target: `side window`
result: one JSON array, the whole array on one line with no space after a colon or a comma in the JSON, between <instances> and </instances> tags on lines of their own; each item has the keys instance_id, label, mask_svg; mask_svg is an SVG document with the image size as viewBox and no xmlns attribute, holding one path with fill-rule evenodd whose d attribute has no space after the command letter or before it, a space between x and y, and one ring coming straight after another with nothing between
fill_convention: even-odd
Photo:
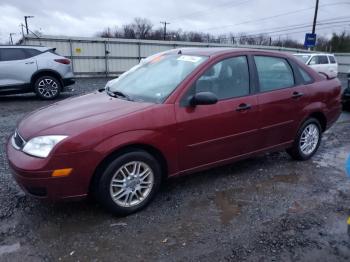
<instances>
[{"instance_id":1,"label":"side window","mask_svg":"<svg viewBox=\"0 0 350 262\"><path fill-rule=\"evenodd\" d=\"M25 53L26 53L26 57L29 58L36 56L40 54L41 54L41 52L35 49L33 49L27 48L29 49L24 49Z\"/></svg>"},{"instance_id":2,"label":"side window","mask_svg":"<svg viewBox=\"0 0 350 262\"><path fill-rule=\"evenodd\" d=\"M303 80L304 85L305 84L312 83L313 81L313 80L309 74L302 68L298 66L297 67L297 68Z\"/></svg>"},{"instance_id":3,"label":"side window","mask_svg":"<svg viewBox=\"0 0 350 262\"><path fill-rule=\"evenodd\" d=\"M254 56L255 63L257 68L258 76L259 80L260 92L272 91L275 90L289 87L294 86L294 77L293 72L289 64L286 59L282 58L265 56Z\"/></svg>"},{"instance_id":4,"label":"side window","mask_svg":"<svg viewBox=\"0 0 350 262\"><path fill-rule=\"evenodd\" d=\"M336 62L335 57L333 56L328 56L329 59L331 64L335 64Z\"/></svg>"},{"instance_id":5,"label":"side window","mask_svg":"<svg viewBox=\"0 0 350 262\"><path fill-rule=\"evenodd\" d=\"M321 55L323 56L319 56L319 64L328 64L328 59L326 55Z\"/></svg>"},{"instance_id":6,"label":"side window","mask_svg":"<svg viewBox=\"0 0 350 262\"><path fill-rule=\"evenodd\" d=\"M196 92L211 92L217 95L218 99L221 100L236 97L244 96L249 94L249 73L248 64L246 56L240 56L223 60L219 62L210 68L196 81L195 86Z\"/></svg>"},{"instance_id":7,"label":"side window","mask_svg":"<svg viewBox=\"0 0 350 262\"><path fill-rule=\"evenodd\" d=\"M1 49L1 61L9 61L18 60L22 60L27 58L27 55L23 49L19 48L5 48Z\"/></svg>"},{"instance_id":8,"label":"side window","mask_svg":"<svg viewBox=\"0 0 350 262\"><path fill-rule=\"evenodd\" d=\"M319 64L319 57L317 56L313 56L310 61L309 64L310 65L314 65Z\"/></svg>"}]
</instances>

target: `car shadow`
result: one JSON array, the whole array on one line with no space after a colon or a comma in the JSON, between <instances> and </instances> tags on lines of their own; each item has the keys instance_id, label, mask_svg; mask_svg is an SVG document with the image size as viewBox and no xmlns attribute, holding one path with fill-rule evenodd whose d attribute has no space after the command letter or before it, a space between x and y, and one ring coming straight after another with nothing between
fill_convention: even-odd
<instances>
[{"instance_id":1,"label":"car shadow","mask_svg":"<svg viewBox=\"0 0 350 262\"><path fill-rule=\"evenodd\" d=\"M39 98L34 94L30 94L32 93L28 94L22 94L4 95L0 95L0 102L21 102L36 101L40 102L40 101L44 102L53 101L57 101L62 100L78 94L72 93L63 93L57 98L53 100L43 100Z\"/></svg>"}]
</instances>

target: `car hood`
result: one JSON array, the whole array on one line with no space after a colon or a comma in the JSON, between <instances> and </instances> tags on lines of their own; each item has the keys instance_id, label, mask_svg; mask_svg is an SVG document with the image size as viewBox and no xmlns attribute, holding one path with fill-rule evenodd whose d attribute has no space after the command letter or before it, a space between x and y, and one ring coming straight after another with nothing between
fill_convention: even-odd
<instances>
[{"instance_id":1,"label":"car hood","mask_svg":"<svg viewBox=\"0 0 350 262\"><path fill-rule=\"evenodd\" d=\"M85 130L90 127L95 127L101 123L113 120L144 109L153 105L154 104L148 103L127 101L122 99L109 97L106 93L95 92L93 93L61 101L40 109L29 114L22 120L18 126L19 133L25 140L39 135L54 134L55 130L59 130L61 134L68 134L66 135L77 133L81 130Z\"/></svg>"}]
</instances>

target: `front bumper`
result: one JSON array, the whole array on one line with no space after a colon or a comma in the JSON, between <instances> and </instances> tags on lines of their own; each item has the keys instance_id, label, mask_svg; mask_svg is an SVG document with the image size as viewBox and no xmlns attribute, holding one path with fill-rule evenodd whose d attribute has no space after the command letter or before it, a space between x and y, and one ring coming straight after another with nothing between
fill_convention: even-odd
<instances>
[{"instance_id":1,"label":"front bumper","mask_svg":"<svg viewBox=\"0 0 350 262\"><path fill-rule=\"evenodd\" d=\"M54 155L44 159L33 157L26 154L21 151L14 148L9 140L7 144L7 154L10 168L14 178L22 189L28 194L35 197L52 201L58 201L68 199L78 199L86 197L89 191L90 181L97 165L96 157L92 151L86 151L67 154ZM52 177L52 172L57 169L62 169L65 168L72 168L73 170L69 176L63 177Z\"/></svg>"}]
</instances>

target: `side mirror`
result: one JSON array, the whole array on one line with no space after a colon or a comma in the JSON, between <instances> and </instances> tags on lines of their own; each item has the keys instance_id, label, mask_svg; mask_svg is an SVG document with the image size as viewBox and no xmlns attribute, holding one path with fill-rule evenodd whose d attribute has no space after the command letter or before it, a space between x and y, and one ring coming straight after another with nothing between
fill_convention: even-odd
<instances>
[{"instance_id":1,"label":"side mirror","mask_svg":"<svg viewBox=\"0 0 350 262\"><path fill-rule=\"evenodd\" d=\"M216 95L211 92L199 92L190 98L190 104L191 106L202 105L209 105L217 103L218 99Z\"/></svg>"}]
</instances>

